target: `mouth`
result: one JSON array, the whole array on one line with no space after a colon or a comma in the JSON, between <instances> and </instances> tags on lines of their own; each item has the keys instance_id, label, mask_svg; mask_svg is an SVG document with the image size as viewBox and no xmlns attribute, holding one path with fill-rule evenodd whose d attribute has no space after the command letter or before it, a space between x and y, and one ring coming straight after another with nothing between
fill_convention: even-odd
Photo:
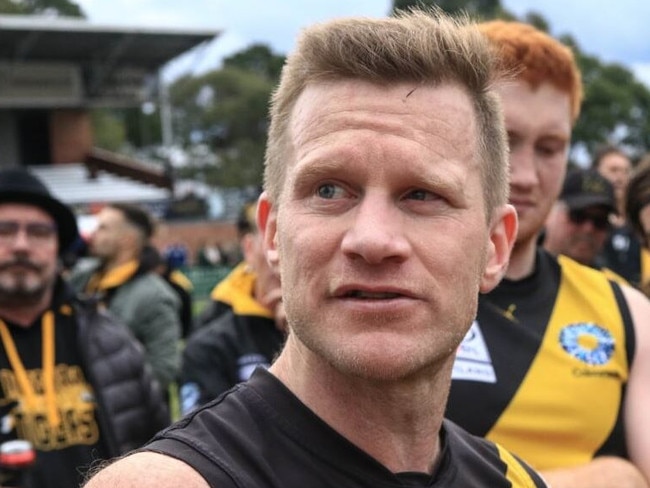
<instances>
[{"instance_id":1,"label":"mouth","mask_svg":"<svg viewBox=\"0 0 650 488\"><path fill-rule=\"evenodd\" d=\"M404 297L404 295L399 293L389 292L374 292L359 290L351 290L339 296L345 298L361 299L374 300L381 300L394 299Z\"/></svg>"},{"instance_id":2,"label":"mouth","mask_svg":"<svg viewBox=\"0 0 650 488\"><path fill-rule=\"evenodd\" d=\"M417 298L416 294L411 290L397 286L376 284L370 285L368 284L350 283L335 288L332 293L333 297L341 299L349 299L375 301L403 299L410 299Z\"/></svg>"},{"instance_id":3,"label":"mouth","mask_svg":"<svg viewBox=\"0 0 650 488\"><path fill-rule=\"evenodd\" d=\"M24 272L26 271L39 272L40 268L30 263L11 263L0 266L0 271L13 271Z\"/></svg>"}]
</instances>

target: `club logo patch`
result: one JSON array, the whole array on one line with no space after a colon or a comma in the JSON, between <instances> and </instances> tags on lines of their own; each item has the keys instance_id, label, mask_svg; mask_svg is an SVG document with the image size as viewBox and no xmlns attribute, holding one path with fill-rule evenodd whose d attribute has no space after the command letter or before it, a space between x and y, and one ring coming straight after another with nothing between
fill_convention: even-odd
<instances>
[{"instance_id":1,"label":"club logo patch","mask_svg":"<svg viewBox=\"0 0 650 488\"><path fill-rule=\"evenodd\" d=\"M586 364L591 365L603 365L609 362L615 351L615 341L609 331L593 323L578 323L569 325L563 328L560 333L559 338L560 343L564 350L573 357Z\"/></svg>"},{"instance_id":2,"label":"club logo patch","mask_svg":"<svg viewBox=\"0 0 650 488\"><path fill-rule=\"evenodd\" d=\"M452 376L452 380L464 380L475 381L485 383L496 383L496 376L489 352L478 322L474 321L457 351L453 367Z\"/></svg>"}]
</instances>

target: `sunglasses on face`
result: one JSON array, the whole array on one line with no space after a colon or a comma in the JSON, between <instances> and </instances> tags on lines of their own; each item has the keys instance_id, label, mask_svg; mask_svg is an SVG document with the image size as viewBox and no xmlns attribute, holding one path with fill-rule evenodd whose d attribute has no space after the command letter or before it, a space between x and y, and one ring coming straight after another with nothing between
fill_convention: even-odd
<instances>
[{"instance_id":1,"label":"sunglasses on face","mask_svg":"<svg viewBox=\"0 0 650 488\"><path fill-rule=\"evenodd\" d=\"M592 223L593 227L598 230L607 230L610 228L609 215L605 214L592 214L587 211L583 210L569 210L569 218L571 222L577 225L580 225L588 221Z\"/></svg>"}]
</instances>

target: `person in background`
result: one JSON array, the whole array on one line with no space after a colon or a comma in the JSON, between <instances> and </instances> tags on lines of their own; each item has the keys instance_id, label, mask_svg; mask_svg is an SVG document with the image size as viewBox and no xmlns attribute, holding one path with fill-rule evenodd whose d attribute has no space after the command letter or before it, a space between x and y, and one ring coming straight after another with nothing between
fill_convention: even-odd
<instances>
[{"instance_id":1,"label":"person in background","mask_svg":"<svg viewBox=\"0 0 650 488\"><path fill-rule=\"evenodd\" d=\"M172 269L178 269L186 265L187 263L188 250L186 245L180 242L176 242L167 246L164 251L164 255L166 260L169 264Z\"/></svg>"},{"instance_id":2,"label":"person in background","mask_svg":"<svg viewBox=\"0 0 650 488\"><path fill-rule=\"evenodd\" d=\"M390 19L339 19L314 26L301 35L296 53L289 56L273 99L265 169L265 190L259 201L257 219L270 266L279 273L289 333L284 348L269 370L258 368L250 379L190 414L139 451L116 462L92 478L86 487L240 487L253 488L398 487L409 486L517 488L547 486L532 469L500 446L468 434L442 418L454 352L475 315L478 294L494 287L504 271L518 222L513 208L507 204L507 151L499 105L491 88L495 73L490 49L476 28L437 14L413 12Z\"/></svg>"},{"instance_id":3,"label":"person in background","mask_svg":"<svg viewBox=\"0 0 650 488\"><path fill-rule=\"evenodd\" d=\"M113 203L104 207L97 216L97 227L88 240L89 254L98 259L99 264L72 272L70 280L77 290L99 300L129 327L135 336L143 345L154 373L165 390L176 379L180 364L179 342L182 329L179 318L179 300L175 293L161 277L141 264L141 255L144 248L150 241L155 229L151 216L139 206L129 204Z\"/></svg>"},{"instance_id":4,"label":"person in background","mask_svg":"<svg viewBox=\"0 0 650 488\"><path fill-rule=\"evenodd\" d=\"M148 244L142 249L140 260L142 268L153 271L162 277L165 281L175 292L180 302L179 315L179 319L181 326L181 338L184 339L188 337L193 327L193 301L192 297L193 285L190 279L179 269L174 269L169 261L163 257L158 249L153 244Z\"/></svg>"},{"instance_id":5,"label":"person in background","mask_svg":"<svg viewBox=\"0 0 650 488\"><path fill-rule=\"evenodd\" d=\"M606 145L599 148L596 152L592 162L591 169L595 170L613 184L617 205L617 210L621 212L620 217L624 218L623 214L626 189L632 172L632 162L625 152L621 149L613 145Z\"/></svg>"},{"instance_id":6,"label":"person in background","mask_svg":"<svg viewBox=\"0 0 650 488\"><path fill-rule=\"evenodd\" d=\"M261 235L255 222L256 203L249 203L242 208L239 226L244 262L219 284L213 294L214 306L221 304L224 310L190 336L183 350L179 383L181 412L185 414L206 403L240 382L247 380L258 366L268 368L284 343L286 326L282 312L280 283L278 277L267 263Z\"/></svg>"},{"instance_id":7,"label":"person in background","mask_svg":"<svg viewBox=\"0 0 650 488\"><path fill-rule=\"evenodd\" d=\"M4 444L19 439L30 442L36 453L36 461L28 470L29 481L7 479L21 471L0 470L0 485L47 488L66 488L79 485L91 463L123 454L141 445L170 422L160 388L144 358L142 348L126 327L98 308L96 303L85 301L76 296L60 276L59 259L78 237L75 216L69 208L51 195L46 186L36 177L22 168L0 169L0 443Z\"/></svg>"},{"instance_id":8,"label":"person in background","mask_svg":"<svg viewBox=\"0 0 650 488\"><path fill-rule=\"evenodd\" d=\"M642 276L650 276L650 241L650 154L647 154L639 163L634 171L627 188L625 203L625 211L629 224L636 233L643 245L642 252L643 257L642 262L645 267ZM650 277L646 281L642 282L640 288L648 296L650 296Z\"/></svg>"},{"instance_id":9,"label":"person in background","mask_svg":"<svg viewBox=\"0 0 650 488\"><path fill-rule=\"evenodd\" d=\"M642 251L642 244L632 227L627 223L624 206L627 186L632 172L632 162L623 150L613 145L606 145L597 150L591 166L614 185L618 214L613 216L611 229L598 259L602 266L612 270L624 278L633 285L637 286L642 282L650 280L650 256Z\"/></svg>"},{"instance_id":10,"label":"person in background","mask_svg":"<svg viewBox=\"0 0 650 488\"><path fill-rule=\"evenodd\" d=\"M222 252L218 244L215 242L206 241L198 250L195 262L196 266L211 267L215 267L223 264L223 257Z\"/></svg>"},{"instance_id":11,"label":"person in background","mask_svg":"<svg viewBox=\"0 0 650 488\"><path fill-rule=\"evenodd\" d=\"M274 290L279 288L277 278L270 273L264 258L260 259L259 233L255 221L255 213L257 206L256 201L249 201L241 207L237 220L237 230L239 241L239 247L243 258L225 278L214 286L210 294L210 299L195 321L194 328L199 329L218 318L223 314L232 310L235 303L238 309L244 308L245 315L252 315L264 318L272 318L277 298ZM257 273L258 269L263 271L260 277ZM265 297L270 291L271 297ZM251 309L251 302L256 305Z\"/></svg>"},{"instance_id":12,"label":"person in background","mask_svg":"<svg viewBox=\"0 0 650 488\"><path fill-rule=\"evenodd\" d=\"M552 488L646 487L650 478L650 416L646 415L650 397L650 303L637 289L612 282L603 272L582 265L564 256L554 257L537 245L538 236L559 194L565 177L572 126L579 115L582 93L580 74L571 50L534 26L516 22L492 21L479 26L500 57L504 69L514 73L515 78L498 86L510 145L510 201L517 209L520 227L505 278L493 291L480 297L477 318L457 353L446 416L471 432L504 445L539 470Z\"/></svg>"},{"instance_id":13,"label":"person in background","mask_svg":"<svg viewBox=\"0 0 650 488\"><path fill-rule=\"evenodd\" d=\"M585 265L600 269L597 259L609 232L611 219L617 210L613 187L610 182L594 170L576 169L568 173L559 197L553 206L545 223L543 247L553 255L565 255ZM628 285L624 279L606 268L602 268L610 278Z\"/></svg>"}]
</instances>

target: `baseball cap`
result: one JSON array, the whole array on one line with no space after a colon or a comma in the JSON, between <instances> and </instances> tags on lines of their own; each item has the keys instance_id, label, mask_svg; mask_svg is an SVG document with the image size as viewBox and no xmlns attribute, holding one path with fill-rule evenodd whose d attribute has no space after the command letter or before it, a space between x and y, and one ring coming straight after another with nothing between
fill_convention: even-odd
<instances>
[{"instance_id":1,"label":"baseball cap","mask_svg":"<svg viewBox=\"0 0 650 488\"><path fill-rule=\"evenodd\" d=\"M580 210L589 207L598 205L606 207L612 212L616 212L616 203L613 185L595 170L576 169L569 172L566 177L559 199L565 202L567 206L570 210Z\"/></svg>"}]
</instances>

